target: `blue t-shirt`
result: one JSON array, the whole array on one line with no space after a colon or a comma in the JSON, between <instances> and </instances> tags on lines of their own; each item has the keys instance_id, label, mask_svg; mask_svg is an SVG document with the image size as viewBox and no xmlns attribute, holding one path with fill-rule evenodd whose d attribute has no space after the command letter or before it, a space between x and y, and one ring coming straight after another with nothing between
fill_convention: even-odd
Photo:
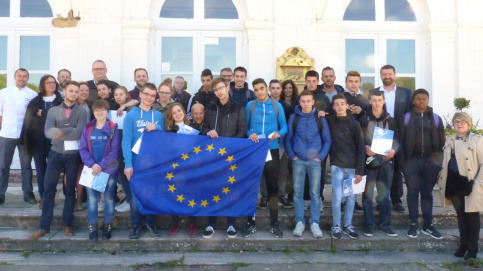
<instances>
[{"instance_id":1,"label":"blue t-shirt","mask_svg":"<svg viewBox=\"0 0 483 271\"><path fill-rule=\"evenodd\" d=\"M92 147L93 154L93 158L96 163L98 163L102 160L106 146L108 138L108 134L103 131L99 129L98 129L94 126L91 133L90 139Z\"/></svg>"}]
</instances>

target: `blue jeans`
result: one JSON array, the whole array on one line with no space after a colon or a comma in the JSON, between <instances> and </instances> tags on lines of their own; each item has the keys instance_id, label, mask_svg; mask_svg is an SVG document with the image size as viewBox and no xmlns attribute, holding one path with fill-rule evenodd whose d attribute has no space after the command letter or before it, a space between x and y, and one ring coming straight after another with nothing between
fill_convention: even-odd
<instances>
[{"instance_id":1,"label":"blue jeans","mask_svg":"<svg viewBox=\"0 0 483 271\"><path fill-rule=\"evenodd\" d=\"M43 202L42 213L40 219L40 229L50 231L50 226L52 222L53 216L54 201L61 172L65 171L66 180L65 187L65 198L63 212L63 226L72 226L73 214L75 202L75 190L77 182L77 177L79 166L82 162L79 153L65 154L67 153L59 153L54 151L50 151L48 158L47 168L44 183L45 190Z\"/></svg>"},{"instance_id":2,"label":"blue jeans","mask_svg":"<svg viewBox=\"0 0 483 271\"><path fill-rule=\"evenodd\" d=\"M301 222L305 224L304 213L304 189L306 172L309 176L310 192L311 201L310 206L311 217L309 221L310 224L315 223L319 224L320 220L321 198L320 200L321 170L321 163L314 160L302 160L298 159L292 161L293 175L294 197L295 219L296 222Z\"/></svg>"},{"instance_id":3,"label":"blue jeans","mask_svg":"<svg viewBox=\"0 0 483 271\"><path fill-rule=\"evenodd\" d=\"M379 214L379 226L382 228L386 228L390 227L391 221L391 203L389 199L391 189L393 174L393 165L392 161L387 161L383 163L382 167L375 169L371 169L366 167L365 172L367 176L365 190L363 194L363 208L364 210L366 227L373 229L375 228L374 212L373 205L374 189L376 186L377 192L376 201Z\"/></svg>"},{"instance_id":4,"label":"blue jeans","mask_svg":"<svg viewBox=\"0 0 483 271\"><path fill-rule=\"evenodd\" d=\"M44 193L44 183L45 175L47 167L47 158L51 149L51 142L47 140L42 141L45 144L37 144L33 151L33 157L36 169L37 175L38 191L41 199L43 199Z\"/></svg>"},{"instance_id":5,"label":"blue jeans","mask_svg":"<svg viewBox=\"0 0 483 271\"><path fill-rule=\"evenodd\" d=\"M115 199L114 200L116 189L116 180L111 177L108 181L104 194L104 202L105 206L103 223L108 224L112 223L114 217ZM87 197L87 201L88 223L90 225L98 223L98 203L100 192L91 188L86 187Z\"/></svg>"},{"instance_id":6,"label":"blue jeans","mask_svg":"<svg viewBox=\"0 0 483 271\"><path fill-rule=\"evenodd\" d=\"M127 181L127 178L124 173L125 165L123 161L123 159L118 159L119 169L118 173L118 177L117 179L118 181L121 185L125 194L125 198L126 202L130 203L131 202L132 194L128 179Z\"/></svg>"},{"instance_id":7,"label":"blue jeans","mask_svg":"<svg viewBox=\"0 0 483 271\"><path fill-rule=\"evenodd\" d=\"M355 177L355 169L351 168L340 168L336 166L332 165L331 168L331 177L333 193L332 207L333 209L333 226L341 226L341 203L343 199L343 181L346 179L351 179ZM344 218L344 226L347 227L352 226L352 219L356 197L356 195L351 195L346 197L345 211Z\"/></svg>"}]
</instances>

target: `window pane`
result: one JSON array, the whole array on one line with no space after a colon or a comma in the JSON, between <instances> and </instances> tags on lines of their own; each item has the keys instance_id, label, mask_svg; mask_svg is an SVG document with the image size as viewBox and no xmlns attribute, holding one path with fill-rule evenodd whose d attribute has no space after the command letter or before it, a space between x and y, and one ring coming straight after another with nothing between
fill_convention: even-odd
<instances>
[{"instance_id":1,"label":"window pane","mask_svg":"<svg viewBox=\"0 0 483 271\"><path fill-rule=\"evenodd\" d=\"M162 37L162 72L176 72L180 71L187 72L193 72L193 38L189 37Z\"/></svg>"},{"instance_id":2,"label":"window pane","mask_svg":"<svg viewBox=\"0 0 483 271\"><path fill-rule=\"evenodd\" d=\"M6 74L0 74L0 89L2 89L6 87Z\"/></svg>"},{"instance_id":3,"label":"window pane","mask_svg":"<svg viewBox=\"0 0 483 271\"><path fill-rule=\"evenodd\" d=\"M413 10L409 3L405 0L385 0L385 20L388 21L416 21L416 18Z\"/></svg>"},{"instance_id":4,"label":"window pane","mask_svg":"<svg viewBox=\"0 0 483 271\"><path fill-rule=\"evenodd\" d=\"M205 37L204 41L205 45L205 60L204 67L208 68L213 71L218 72L225 67L236 67L236 38L227 38L209 37Z\"/></svg>"},{"instance_id":5,"label":"window pane","mask_svg":"<svg viewBox=\"0 0 483 271\"><path fill-rule=\"evenodd\" d=\"M20 67L30 70L50 70L50 36L22 36L20 39Z\"/></svg>"},{"instance_id":6,"label":"window pane","mask_svg":"<svg viewBox=\"0 0 483 271\"><path fill-rule=\"evenodd\" d=\"M7 68L7 36L0 36L0 70L6 70Z\"/></svg>"},{"instance_id":7,"label":"window pane","mask_svg":"<svg viewBox=\"0 0 483 271\"><path fill-rule=\"evenodd\" d=\"M37 92L39 92L39 84L41 77L45 74L34 74L30 73L29 78L29 80L27 84L28 87L36 91Z\"/></svg>"},{"instance_id":8,"label":"window pane","mask_svg":"<svg viewBox=\"0 0 483 271\"><path fill-rule=\"evenodd\" d=\"M181 1L177 0L166 0L166 1L163 5L160 13L160 17L163 18L185 18L192 19L194 16L194 0L185 0Z\"/></svg>"},{"instance_id":9,"label":"window pane","mask_svg":"<svg viewBox=\"0 0 483 271\"><path fill-rule=\"evenodd\" d=\"M396 68L396 73L415 73L415 40L387 40L387 58L388 62Z\"/></svg>"},{"instance_id":10,"label":"window pane","mask_svg":"<svg viewBox=\"0 0 483 271\"><path fill-rule=\"evenodd\" d=\"M171 78L174 83L174 81L176 76L182 76L187 84L187 89L185 90L191 94L192 94L195 92L197 92L198 88L195 88L194 84L193 86L193 76L191 75L184 74L168 75L164 74L160 77L162 81L169 77L170 78ZM199 78L201 77L196 77L198 78L198 82L195 83L199 84L198 83L201 85Z\"/></svg>"},{"instance_id":11,"label":"window pane","mask_svg":"<svg viewBox=\"0 0 483 271\"><path fill-rule=\"evenodd\" d=\"M352 0L350 4L348 6L346 10L344 15L343 20L347 20L368 21L375 21L375 0Z\"/></svg>"},{"instance_id":12,"label":"window pane","mask_svg":"<svg viewBox=\"0 0 483 271\"><path fill-rule=\"evenodd\" d=\"M366 40L350 39L346 39L346 72L353 70L362 73L374 73L374 40Z\"/></svg>"},{"instance_id":13,"label":"window pane","mask_svg":"<svg viewBox=\"0 0 483 271\"><path fill-rule=\"evenodd\" d=\"M22 17L53 17L52 11L50 6L47 0L21 0L20 15Z\"/></svg>"},{"instance_id":14,"label":"window pane","mask_svg":"<svg viewBox=\"0 0 483 271\"><path fill-rule=\"evenodd\" d=\"M10 15L10 0L0 0L0 17L9 17Z\"/></svg>"},{"instance_id":15,"label":"window pane","mask_svg":"<svg viewBox=\"0 0 483 271\"><path fill-rule=\"evenodd\" d=\"M231 0L205 0L205 18L210 19L210 18L221 19L238 19L238 13L236 8Z\"/></svg>"},{"instance_id":16,"label":"window pane","mask_svg":"<svg viewBox=\"0 0 483 271\"><path fill-rule=\"evenodd\" d=\"M397 77L395 80L396 85L399 86L407 88L414 92L415 88L415 78L413 77Z\"/></svg>"},{"instance_id":17,"label":"window pane","mask_svg":"<svg viewBox=\"0 0 483 271\"><path fill-rule=\"evenodd\" d=\"M369 95L369 91L373 89L374 89L374 77L361 77L361 89L364 91L364 95L367 96Z\"/></svg>"}]
</instances>

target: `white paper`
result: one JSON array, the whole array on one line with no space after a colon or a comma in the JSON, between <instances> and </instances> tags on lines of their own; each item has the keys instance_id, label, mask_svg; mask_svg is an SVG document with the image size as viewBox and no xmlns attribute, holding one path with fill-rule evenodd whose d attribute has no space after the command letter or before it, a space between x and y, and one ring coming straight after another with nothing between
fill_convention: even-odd
<instances>
[{"instance_id":1,"label":"white paper","mask_svg":"<svg viewBox=\"0 0 483 271\"><path fill-rule=\"evenodd\" d=\"M74 140L70 141L64 141L64 150L66 151L75 150L79 150L78 142L77 140Z\"/></svg>"},{"instance_id":2,"label":"white paper","mask_svg":"<svg viewBox=\"0 0 483 271\"><path fill-rule=\"evenodd\" d=\"M110 113L110 119L115 123L118 125L118 129L123 129L123 125L124 119L127 113L126 111L121 112L123 113L121 117L117 116L117 110L111 110Z\"/></svg>"},{"instance_id":3,"label":"white paper","mask_svg":"<svg viewBox=\"0 0 483 271\"><path fill-rule=\"evenodd\" d=\"M269 149L266 159L266 163L267 162L272 160L272 157Z\"/></svg>"},{"instance_id":4,"label":"white paper","mask_svg":"<svg viewBox=\"0 0 483 271\"><path fill-rule=\"evenodd\" d=\"M191 127L188 125L184 125L181 129L177 131L177 133L191 135L199 135L200 131Z\"/></svg>"},{"instance_id":5,"label":"white paper","mask_svg":"<svg viewBox=\"0 0 483 271\"><path fill-rule=\"evenodd\" d=\"M94 176L92 173L92 168L90 168L84 165L79 182L79 184L80 184L86 187L92 187L92 183L94 178Z\"/></svg>"},{"instance_id":6,"label":"white paper","mask_svg":"<svg viewBox=\"0 0 483 271\"><path fill-rule=\"evenodd\" d=\"M109 179L109 174L105 173L106 172L101 172L97 175L93 175L92 172L92 168L90 168L84 165L79 182L79 184L80 184L86 187L91 188L98 191L102 193L104 193Z\"/></svg>"},{"instance_id":7,"label":"white paper","mask_svg":"<svg viewBox=\"0 0 483 271\"><path fill-rule=\"evenodd\" d=\"M394 135L394 131L385 129L379 127L375 127L371 146L371 150L375 153L382 155L386 155L386 152L392 149Z\"/></svg>"},{"instance_id":8,"label":"white paper","mask_svg":"<svg viewBox=\"0 0 483 271\"><path fill-rule=\"evenodd\" d=\"M132 149L132 152L136 153L137 155L139 152L142 140L142 134L135 144Z\"/></svg>"},{"instance_id":9,"label":"white paper","mask_svg":"<svg viewBox=\"0 0 483 271\"><path fill-rule=\"evenodd\" d=\"M353 194L359 194L364 192L365 191L366 179L367 176L365 174L362 178L361 182L360 182L357 184L355 184L355 178L352 179L352 190Z\"/></svg>"}]
</instances>

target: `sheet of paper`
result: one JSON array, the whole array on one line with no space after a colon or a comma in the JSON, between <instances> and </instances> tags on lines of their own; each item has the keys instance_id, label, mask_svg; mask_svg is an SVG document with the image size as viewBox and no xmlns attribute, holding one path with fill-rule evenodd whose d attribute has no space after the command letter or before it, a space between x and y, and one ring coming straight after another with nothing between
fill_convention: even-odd
<instances>
[{"instance_id":1,"label":"sheet of paper","mask_svg":"<svg viewBox=\"0 0 483 271\"><path fill-rule=\"evenodd\" d=\"M379 154L383 155L392 148L394 135L394 131L385 129L379 127L375 127L371 146L371 150L376 153Z\"/></svg>"},{"instance_id":2,"label":"sheet of paper","mask_svg":"<svg viewBox=\"0 0 483 271\"><path fill-rule=\"evenodd\" d=\"M362 178L361 182L360 182L357 184L355 184L355 178L352 179L352 190L353 194L359 194L364 192L365 190L366 180L367 176L365 174Z\"/></svg>"},{"instance_id":3,"label":"sheet of paper","mask_svg":"<svg viewBox=\"0 0 483 271\"><path fill-rule=\"evenodd\" d=\"M266 161L267 162L272 160L272 157L269 149L267 156Z\"/></svg>"},{"instance_id":4,"label":"sheet of paper","mask_svg":"<svg viewBox=\"0 0 483 271\"><path fill-rule=\"evenodd\" d=\"M195 135L199 135L200 131L191 127L187 125L184 125L182 129L178 130L178 133L184 134Z\"/></svg>"},{"instance_id":5,"label":"sheet of paper","mask_svg":"<svg viewBox=\"0 0 483 271\"><path fill-rule=\"evenodd\" d=\"M74 140L70 141L64 141L64 150L66 151L75 150L79 150L78 142L77 140Z\"/></svg>"},{"instance_id":6,"label":"sheet of paper","mask_svg":"<svg viewBox=\"0 0 483 271\"><path fill-rule=\"evenodd\" d=\"M140 148L142 140L142 134L141 136L137 141L134 146L133 145L132 152L133 152L137 154L139 153Z\"/></svg>"},{"instance_id":7,"label":"sheet of paper","mask_svg":"<svg viewBox=\"0 0 483 271\"><path fill-rule=\"evenodd\" d=\"M115 123L118 125L118 129L123 129L123 124L125 117L127 113L126 111L123 111L123 115L119 117L118 115L117 117L117 110L111 110L110 113L110 119Z\"/></svg>"},{"instance_id":8,"label":"sheet of paper","mask_svg":"<svg viewBox=\"0 0 483 271\"><path fill-rule=\"evenodd\" d=\"M92 168L90 168L84 165L79 182L82 185L86 187L91 188L98 191L102 193L104 193L109 178L109 174L102 172L99 174L95 176L92 173Z\"/></svg>"},{"instance_id":9,"label":"sheet of paper","mask_svg":"<svg viewBox=\"0 0 483 271\"><path fill-rule=\"evenodd\" d=\"M79 184L83 185L83 186L91 188L93 182L94 176L92 173L92 168L90 168L84 165L79 182Z\"/></svg>"}]
</instances>

